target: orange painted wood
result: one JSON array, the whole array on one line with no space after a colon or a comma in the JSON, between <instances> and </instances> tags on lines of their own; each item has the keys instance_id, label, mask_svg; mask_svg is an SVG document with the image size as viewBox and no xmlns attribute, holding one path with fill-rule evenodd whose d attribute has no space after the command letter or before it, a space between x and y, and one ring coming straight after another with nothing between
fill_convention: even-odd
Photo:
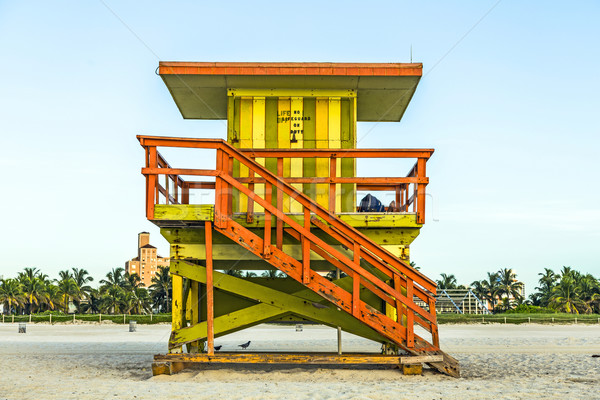
<instances>
[{"instance_id":1,"label":"orange painted wood","mask_svg":"<svg viewBox=\"0 0 600 400\"><path fill-rule=\"evenodd\" d=\"M212 248L212 223L209 221L205 221L205 237L206 259L206 286L207 308L207 340L208 354L213 356L214 352L214 302L213 271Z\"/></svg>"},{"instance_id":2,"label":"orange painted wood","mask_svg":"<svg viewBox=\"0 0 600 400\"><path fill-rule=\"evenodd\" d=\"M276 244L277 248L281 250L283 245L283 222L281 218L277 218L276 225ZM276 198L277 209L282 210L283 204L283 192L282 188L277 187L277 200ZM281 178L283 175L283 158L279 157L281 158L277 158L277 176Z\"/></svg>"},{"instance_id":3,"label":"orange painted wood","mask_svg":"<svg viewBox=\"0 0 600 400\"><path fill-rule=\"evenodd\" d=\"M414 311L410 307L407 311L406 328L407 332L407 336L406 341L407 347L411 348L414 347L415 342L414 331ZM412 300L413 296L413 285L412 281L407 281L407 285L406 287L407 293L406 297Z\"/></svg>"},{"instance_id":4,"label":"orange painted wood","mask_svg":"<svg viewBox=\"0 0 600 400\"><path fill-rule=\"evenodd\" d=\"M271 213L267 210L265 210L264 217L264 234L263 239L264 243L263 250L263 257L269 258L271 253ZM268 204L272 202L272 185L269 183L265 183L265 200Z\"/></svg>"},{"instance_id":5,"label":"orange painted wood","mask_svg":"<svg viewBox=\"0 0 600 400\"><path fill-rule=\"evenodd\" d=\"M301 237L302 257L302 283L307 284L310 278L310 241L304 236ZM310 231L310 210L306 207L304 207L304 228L306 231Z\"/></svg>"},{"instance_id":6,"label":"orange painted wood","mask_svg":"<svg viewBox=\"0 0 600 400\"><path fill-rule=\"evenodd\" d=\"M255 63L251 62L245 63L210 62L159 62L159 75L281 75L296 76L301 75L328 76L422 76L422 63Z\"/></svg>"}]
</instances>

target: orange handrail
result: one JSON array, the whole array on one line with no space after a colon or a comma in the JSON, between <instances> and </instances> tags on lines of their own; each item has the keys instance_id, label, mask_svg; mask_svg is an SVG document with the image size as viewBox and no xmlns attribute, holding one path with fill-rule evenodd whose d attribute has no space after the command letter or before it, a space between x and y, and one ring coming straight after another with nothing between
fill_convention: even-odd
<instances>
[{"instance_id":1,"label":"orange handrail","mask_svg":"<svg viewBox=\"0 0 600 400\"><path fill-rule=\"evenodd\" d=\"M301 283L308 283L310 260L307 256L312 249L353 277L354 286L361 284L406 315L407 319L406 340L410 348L415 336L411 324L415 322L434 334L437 330L435 308L431 306L436 287L434 282L335 216L331 206L328 210L292 186L293 181L279 177L253 160L254 156L278 158L278 165L284 156L294 158L296 151L303 157L325 156L335 163L335 157L386 156L393 154L417 157L417 161L407 177L372 182L385 187L416 185L411 202L420 205L416 210L424 218L424 189L427 182L425 174L425 162L431 156L432 150L339 150L274 150L262 151L250 150L242 151L221 140L207 139L187 139L138 136L139 141L146 149L146 167L142 169L147 181L147 216L152 219L158 188L157 177L162 174L168 177L172 177L182 191L195 187L213 187L204 183L180 181L179 174L208 176L215 176L215 206L214 223L216 228L224 229L231 225L232 189L236 189L247 196L250 204L255 202L265 209L265 233L262 252L263 258L268 259L272 250L270 241L271 215L277 219L277 249L281 250L279 238L282 234L284 222L288 227L287 231L301 241L303 257ZM159 160L158 146L167 147L187 147L217 150L217 164L215 170L197 169L176 169ZM324 242L310 231L310 224L320 227L353 252L353 260ZM304 215L304 225L300 224L283 212L281 201L283 193L302 205ZM250 169L255 177L245 178L233 177L231 171L234 159ZM364 178L338 178L333 175L324 182L334 186L338 183L360 183ZM393 282L393 287L360 265L361 258ZM265 195L260 195L254 192L252 183L265 183ZM413 295L426 302L430 310L424 309L415 303ZM358 311L359 298L353 295L353 314ZM277 207L271 204L272 189L277 191ZM405 200L403 208L409 200L407 191L402 196ZM167 203L171 200L167 189L165 196ZM186 200L187 195L182 193L182 203ZM400 301L404 307L397 307Z\"/></svg>"}]
</instances>

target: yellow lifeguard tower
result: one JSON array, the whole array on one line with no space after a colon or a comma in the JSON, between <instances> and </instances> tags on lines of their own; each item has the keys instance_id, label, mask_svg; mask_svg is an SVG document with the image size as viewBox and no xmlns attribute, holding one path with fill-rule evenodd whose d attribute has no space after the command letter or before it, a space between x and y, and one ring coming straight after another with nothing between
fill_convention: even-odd
<instances>
[{"instance_id":1,"label":"yellow lifeguard tower","mask_svg":"<svg viewBox=\"0 0 600 400\"><path fill-rule=\"evenodd\" d=\"M277 63L228 63L160 62L159 73L185 119L227 119L227 140L211 139L137 136L145 150L146 208L147 218L161 228L161 233L171 244L171 271L173 278L173 312L169 354L155 356L154 373L174 373L186 363L241 363L404 364L425 363L445 374L459 376L458 362L440 350L434 299L436 284L409 264L409 246L425 222L426 163L433 149L357 149L357 121L400 121L422 75L422 64ZM301 321L305 320L331 326L382 343L383 354L313 353L235 353L214 351L214 338L268 321ZM213 152L216 157L215 168L203 169L171 165L157 150L162 147L183 148ZM405 176L356 177L356 159L372 158L385 169L385 159L413 159L414 165ZM394 201L383 209L357 211L357 191L394 193ZM227 273L232 270L280 270L286 277L274 279ZM189 193L196 189L211 190L215 194L211 204L194 204ZM423 329L424 337L415 334L415 324Z\"/></svg>"}]
</instances>

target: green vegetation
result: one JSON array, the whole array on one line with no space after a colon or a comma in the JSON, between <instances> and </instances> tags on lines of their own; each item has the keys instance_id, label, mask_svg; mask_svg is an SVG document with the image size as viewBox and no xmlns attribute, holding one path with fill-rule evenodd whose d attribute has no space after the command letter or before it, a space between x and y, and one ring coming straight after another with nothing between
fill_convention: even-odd
<instances>
[{"instance_id":1,"label":"green vegetation","mask_svg":"<svg viewBox=\"0 0 600 400\"><path fill-rule=\"evenodd\" d=\"M600 324L600 316L596 314L581 315L577 315L566 313L506 313L489 315L479 314L458 314L452 313L438 314L437 318L439 324L457 324L482 323L519 324L526 323L549 324L553 323L556 324Z\"/></svg>"},{"instance_id":2,"label":"green vegetation","mask_svg":"<svg viewBox=\"0 0 600 400\"><path fill-rule=\"evenodd\" d=\"M539 274L539 286L534 289L538 290L526 299L522 296L523 284L517 280L517 276L511 269L505 268L495 272L488 272L486 279L472 282L470 288L475 295L482 300L488 301L495 313L521 314L523 313L536 315L554 313L577 314L600 314L600 281L591 274L584 274L564 265L560 272L556 273L551 269L545 268L544 272ZM465 285L458 285L455 275L441 274L441 279L437 281L438 289L468 289Z\"/></svg>"},{"instance_id":3,"label":"green vegetation","mask_svg":"<svg viewBox=\"0 0 600 400\"><path fill-rule=\"evenodd\" d=\"M114 268L106 274L106 278L101 280L99 288L91 288L90 283L94 280L85 269L76 268L60 271L58 279L52 280L36 268L25 268L17 277L0 280L0 302L3 306L5 315L27 316L25 320L29 320L28 314L36 314L35 318L46 321L50 320L48 314L53 314L53 321L70 320L72 316L66 316L71 310L78 314L76 318L80 320L89 320L85 315L103 314L103 320L113 319L108 314L121 314L121 317L116 317L115 322L122 322L122 314L137 315L136 320L143 321L139 316L154 312L161 313L170 313L171 281L168 268L160 268L152 280L152 285L147 289L141 286L141 280L137 274L129 274L122 268ZM160 318L152 318L152 322L167 322L164 316ZM100 318L90 316L89 321L95 321Z\"/></svg>"}]
</instances>

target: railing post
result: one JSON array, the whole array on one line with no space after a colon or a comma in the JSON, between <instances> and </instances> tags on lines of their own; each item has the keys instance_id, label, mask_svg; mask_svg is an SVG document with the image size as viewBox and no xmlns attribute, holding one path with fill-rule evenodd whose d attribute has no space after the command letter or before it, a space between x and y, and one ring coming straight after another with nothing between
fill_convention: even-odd
<instances>
[{"instance_id":1,"label":"railing post","mask_svg":"<svg viewBox=\"0 0 600 400\"><path fill-rule=\"evenodd\" d=\"M356 317L359 317L359 313L360 291L360 276L357 272L353 272L352 278L353 278L352 301L352 315Z\"/></svg>"},{"instance_id":2,"label":"railing post","mask_svg":"<svg viewBox=\"0 0 600 400\"><path fill-rule=\"evenodd\" d=\"M336 157L332 155L330 159L330 168L329 176L330 180L329 189L329 211L331 214L335 214L336 208L336 184L334 181L336 177L337 172L336 171Z\"/></svg>"},{"instance_id":3,"label":"railing post","mask_svg":"<svg viewBox=\"0 0 600 400\"><path fill-rule=\"evenodd\" d=\"M271 213L265 208L264 215L264 226L263 249L263 255L265 258L269 258L271 254L271 228ZM272 198L272 184L266 181L265 186L265 200L267 204L271 204Z\"/></svg>"},{"instance_id":4,"label":"railing post","mask_svg":"<svg viewBox=\"0 0 600 400\"><path fill-rule=\"evenodd\" d=\"M421 224L425 223L425 183L418 183L417 190L417 223ZM426 159L420 157L417 162L417 174L416 174L418 178L426 178Z\"/></svg>"},{"instance_id":5,"label":"railing post","mask_svg":"<svg viewBox=\"0 0 600 400\"><path fill-rule=\"evenodd\" d=\"M406 332L407 340L406 338L407 347L411 348L414 347L414 311L409 307L407 307ZM413 303L413 283L411 279L407 279L406 284L406 293L407 301Z\"/></svg>"},{"instance_id":6,"label":"railing post","mask_svg":"<svg viewBox=\"0 0 600 400\"><path fill-rule=\"evenodd\" d=\"M181 203L184 204L189 204L189 183L187 182L183 182L182 184L182 188Z\"/></svg>"},{"instance_id":7,"label":"railing post","mask_svg":"<svg viewBox=\"0 0 600 400\"><path fill-rule=\"evenodd\" d=\"M247 204L247 210L246 221L247 223L251 223L253 222L254 200L249 196L248 195ZM248 185L248 189L252 192L254 192L255 186L254 182L249 182ZM254 178L255 174L253 170L249 169L248 173L248 177L250 178ZM255 157L251 157L252 161L255 161Z\"/></svg>"},{"instance_id":8,"label":"railing post","mask_svg":"<svg viewBox=\"0 0 600 400\"><path fill-rule=\"evenodd\" d=\"M431 297L430 296L428 300L429 310L430 314L433 316L436 321L436 324L431 324L432 342L434 346L439 347L439 334L438 332L437 321L435 303L435 298Z\"/></svg>"},{"instance_id":9,"label":"railing post","mask_svg":"<svg viewBox=\"0 0 600 400\"><path fill-rule=\"evenodd\" d=\"M223 228L225 225L225 214L227 211L227 184L220 175L224 173L224 166L225 152L221 149L217 149L216 168L218 175L215 181L215 199L214 222L217 227Z\"/></svg>"},{"instance_id":10,"label":"railing post","mask_svg":"<svg viewBox=\"0 0 600 400\"><path fill-rule=\"evenodd\" d=\"M225 222L225 218L230 216L229 209L229 202L231 191L231 186L225 180L221 179L222 180L221 191L221 212L222 224L226 223ZM223 150L221 153L222 158L221 165L221 172L224 174L228 174L230 169L229 164L229 158L228 154Z\"/></svg>"},{"instance_id":11,"label":"railing post","mask_svg":"<svg viewBox=\"0 0 600 400\"><path fill-rule=\"evenodd\" d=\"M169 186L170 188L169 181L170 178L168 174L165 174L165 204L170 204L170 193Z\"/></svg>"},{"instance_id":12,"label":"railing post","mask_svg":"<svg viewBox=\"0 0 600 400\"><path fill-rule=\"evenodd\" d=\"M400 300L396 298L395 300L396 316L396 321L399 323L403 322L402 321L402 316L404 313L404 309ZM396 273L394 273L393 278L394 289L399 292L401 292L401 283L400 276Z\"/></svg>"},{"instance_id":13,"label":"railing post","mask_svg":"<svg viewBox=\"0 0 600 400\"><path fill-rule=\"evenodd\" d=\"M302 257L302 282L306 284L310 281L310 242L303 233L301 237ZM303 209L304 213L304 228L306 231L310 231L310 208L305 205Z\"/></svg>"},{"instance_id":14,"label":"railing post","mask_svg":"<svg viewBox=\"0 0 600 400\"><path fill-rule=\"evenodd\" d=\"M212 247L212 225L210 221L205 221L205 228L206 268L206 280L207 316L207 339L208 355L214 355L214 303L213 280L213 270Z\"/></svg>"},{"instance_id":15,"label":"railing post","mask_svg":"<svg viewBox=\"0 0 600 400\"><path fill-rule=\"evenodd\" d=\"M233 189L231 185L227 185L227 215L232 215L233 213ZM227 172L228 176L233 176L233 170L234 160L233 156L228 156L227 161Z\"/></svg>"},{"instance_id":16,"label":"railing post","mask_svg":"<svg viewBox=\"0 0 600 400\"><path fill-rule=\"evenodd\" d=\"M276 225L276 245L279 250L282 250L283 240L283 222L281 218L277 218ZM276 197L276 206L279 211L283 212L283 189L278 187ZM282 179L283 175L283 158L279 157L281 158L277 158L277 176Z\"/></svg>"},{"instance_id":17,"label":"railing post","mask_svg":"<svg viewBox=\"0 0 600 400\"><path fill-rule=\"evenodd\" d=\"M158 192L157 179L158 179L157 175L151 174L146 176L147 187L146 188L146 213L147 219L152 220L154 219L154 208L155 204L158 199L157 190ZM157 150L155 146L148 147L147 156L147 168L157 168Z\"/></svg>"}]
</instances>

